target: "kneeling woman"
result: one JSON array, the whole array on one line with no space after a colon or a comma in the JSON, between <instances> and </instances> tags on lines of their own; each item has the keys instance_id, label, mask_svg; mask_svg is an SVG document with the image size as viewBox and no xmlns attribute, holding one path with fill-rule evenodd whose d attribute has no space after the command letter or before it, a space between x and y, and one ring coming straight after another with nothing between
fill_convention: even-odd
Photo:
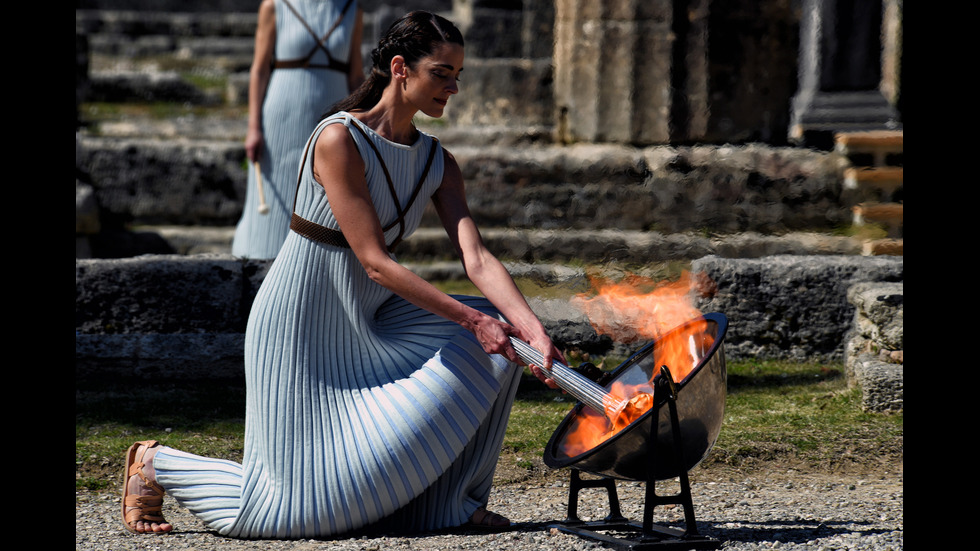
<instances>
[{"instance_id":1,"label":"kneeling woman","mask_svg":"<svg viewBox=\"0 0 980 551\"><path fill-rule=\"evenodd\" d=\"M125 525L135 532L165 532L173 529L159 511L164 489L217 532L234 537L287 538L336 535L382 522L386 530L429 530L471 523L504 527L509 521L485 509L505 429L521 372L508 336L517 335L545 353L545 364L560 355L501 263L487 251L466 205L461 170L436 139L416 129L411 121L417 112L440 117L463 69L462 34L447 20L427 12L412 12L392 25L373 53L374 68L368 81L316 127L302 159L292 229L254 301L247 328L245 359L247 390L245 449L242 464L194 456L148 441L135 443L128 453L123 512ZM430 197L469 277L487 298L448 296L397 263L389 250L418 227L426 201Z\"/></svg>"}]
</instances>

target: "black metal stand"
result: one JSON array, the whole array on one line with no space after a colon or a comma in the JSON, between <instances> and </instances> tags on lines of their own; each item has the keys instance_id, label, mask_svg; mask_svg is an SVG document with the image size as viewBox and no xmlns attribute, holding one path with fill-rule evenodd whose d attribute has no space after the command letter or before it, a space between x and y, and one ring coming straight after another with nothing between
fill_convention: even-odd
<instances>
[{"instance_id":1,"label":"black metal stand","mask_svg":"<svg viewBox=\"0 0 980 551\"><path fill-rule=\"evenodd\" d=\"M563 523L550 526L561 531L596 541L610 547L640 551L646 550L719 549L722 542L712 538L698 534L687 472L683 471L679 474L680 492L673 495L661 496L656 493L655 481L652 477L655 470L656 455L651 449L648 455L650 479L646 480L645 504L642 525L622 517L615 479L606 477L592 480L582 480L579 469L571 469L567 518ZM668 406L673 436L675 460L677 465L681 465L680 447L681 438L680 425L676 405L676 390L667 368L663 365L661 372L663 376L657 378L655 392L667 399L658 401L653 415L659 415L659 409L664 403ZM578 496L581 489L598 487L606 489L609 501L610 513L603 521L581 521L578 517ZM682 530L653 524L653 514L656 507L668 504L682 505L684 512L686 529ZM651 423L651 443L656 441L657 423ZM626 532L634 537L618 537L607 532Z\"/></svg>"}]
</instances>

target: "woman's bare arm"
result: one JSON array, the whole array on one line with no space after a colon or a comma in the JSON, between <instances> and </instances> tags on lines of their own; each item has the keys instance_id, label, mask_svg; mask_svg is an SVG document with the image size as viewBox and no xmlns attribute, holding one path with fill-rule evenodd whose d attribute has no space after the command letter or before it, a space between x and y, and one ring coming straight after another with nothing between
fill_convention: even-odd
<instances>
[{"instance_id":1,"label":"woman's bare arm","mask_svg":"<svg viewBox=\"0 0 980 551\"><path fill-rule=\"evenodd\" d=\"M501 354L515 362L520 361L509 341L509 335L519 335L517 329L460 302L439 290L391 258L386 247L382 230L364 178L364 163L346 127L342 125L329 125L320 135L315 146L314 166L316 179L324 187L334 215L352 250L370 278L413 304L459 324L474 334L486 352ZM521 316L526 326L533 325Z\"/></svg>"},{"instance_id":2,"label":"woman's bare arm","mask_svg":"<svg viewBox=\"0 0 980 551\"><path fill-rule=\"evenodd\" d=\"M530 308L505 267L486 247L468 208L462 176L458 165L452 155L445 152L445 174L442 185L433 198L439 216L462 261L467 276L516 328L520 337L527 341L544 355L545 367L550 367L552 359L563 359L561 353L553 344L540 321ZM532 367L535 374L544 380L543 376Z\"/></svg>"},{"instance_id":3,"label":"woman's bare arm","mask_svg":"<svg viewBox=\"0 0 980 551\"><path fill-rule=\"evenodd\" d=\"M246 153L249 159L254 162L259 159L263 143L262 120L262 109L271 73L276 36L275 9L273 0L263 0L259 8L255 39L255 48L252 65L250 71L248 104L249 108L248 121L248 128L245 143Z\"/></svg>"}]
</instances>

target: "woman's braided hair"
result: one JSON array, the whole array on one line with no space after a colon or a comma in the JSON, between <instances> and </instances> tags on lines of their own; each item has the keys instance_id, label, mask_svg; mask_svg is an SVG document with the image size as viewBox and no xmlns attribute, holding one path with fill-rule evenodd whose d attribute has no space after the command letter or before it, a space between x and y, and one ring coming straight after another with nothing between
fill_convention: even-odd
<instances>
[{"instance_id":1,"label":"woman's braided hair","mask_svg":"<svg viewBox=\"0 0 980 551\"><path fill-rule=\"evenodd\" d=\"M397 55L402 56L409 67L413 67L417 61L431 54L439 44L452 43L463 45L463 35L452 22L438 15L425 11L412 11L393 23L371 53L372 65L371 73L363 84L349 96L335 104L323 118L339 111L367 110L377 104L391 79L390 67L392 58Z\"/></svg>"}]
</instances>

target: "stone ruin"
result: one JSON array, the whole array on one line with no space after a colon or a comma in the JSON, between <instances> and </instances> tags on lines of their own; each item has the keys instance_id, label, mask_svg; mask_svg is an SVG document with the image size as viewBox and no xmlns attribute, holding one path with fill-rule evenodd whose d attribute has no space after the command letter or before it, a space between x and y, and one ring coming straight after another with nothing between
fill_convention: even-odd
<instances>
[{"instance_id":1,"label":"stone ruin","mask_svg":"<svg viewBox=\"0 0 980 551\"><path fill-rule=\"evenodd\" d=\"M847 61L820 57L829 43L851 44L830 21L862 21L866 14L840 14L835 0L739 2L602 0L526 0L522 2L427 0L413 5L447 14L461 25L468 44L466 91L447 109L448 124L429 122L461 162L475 215L496 252L516 271L527 263L629 263L683 261L714 272L723 290L711 300L732 319L732 355L846 360L849 380L863 387L870 411L901 408L901 345L874 340L895 332L859 279L902 285L902 258L863 257L860 241L827 234L850 221L852 207L868 197L844 181L852 160L825 141L835 129L895 128L901 105L901 2L881 0L880 83L847 83ZM81 107L92 101L115 103L161 99L202 107L243 104L254 23L255 0L201 3L184 0L84 0L76 4L76 377L98 369L148 374L224 364L234 373L243 325L236 325L263 273L262 265L210 253L224 253L244 198L243 121L185 117L165 121L125 120L87 129ZM228 74L223 90L197 88L173 71L134 71L128 59L163 56L214 62L204 71ZM438 271L446 247L431 219L402 253L419 270ZM558 305L536 304L563 341L582 347L609 347ZM388 22L405 10L401 3L365 0L365 46L368 51ZM139 310L168 311L163 296L177 298L179 316L164 327L148 325ZM173 283L192 273L214 294L205 297ZM115 59L113 70L90 70L89 62ZM148 253L167 255L115 260L77 260L88 257L124 257ZM842 85L864 87L856 93L837 93ZM896 292L868 291L874 296L895 297Z\"/></svg>"},{"instance_id":2,"label":"stone ruin","mask_svg":"<svg viewBox=\"0 0 980 551\"><path fill-rule=\"evenodd\" d=\"M904 363L904 284L900 282L862 282L849 288L847 298L854 307L854 320L846 342L845 364L849 383L863 390L863 405L866 410L875 412L890 411L900 411L904 409L903 367Z\"/></svg>"}]
</instances>

